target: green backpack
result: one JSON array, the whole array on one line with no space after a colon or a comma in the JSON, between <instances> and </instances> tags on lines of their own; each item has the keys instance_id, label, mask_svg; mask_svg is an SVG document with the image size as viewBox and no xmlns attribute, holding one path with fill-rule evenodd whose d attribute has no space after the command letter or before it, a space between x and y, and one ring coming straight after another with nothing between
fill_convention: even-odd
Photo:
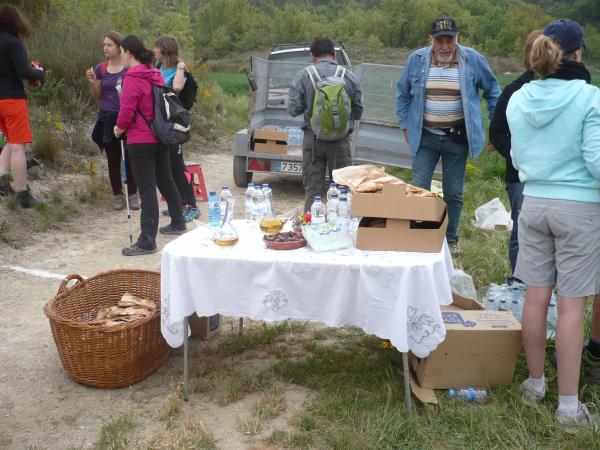
<instances>
[{"instance_id":1,"label":"green backpack","mask_svg":"<svg viewBox=\"0 0 600 450\"><path fill-rule=\"evenodd\" d=\"M326 77L323 80L318 73L315 66L311 65L306 68L308 74L314 87L315 93L310 122L311 122L311 127L317 138L327 141L335 141L345 138L348 134L351 109L351 102L350 97L345 88L345 81L344 77L347 70L341 66L338 66L334 75Z\"/></svg>"}]
</instances>

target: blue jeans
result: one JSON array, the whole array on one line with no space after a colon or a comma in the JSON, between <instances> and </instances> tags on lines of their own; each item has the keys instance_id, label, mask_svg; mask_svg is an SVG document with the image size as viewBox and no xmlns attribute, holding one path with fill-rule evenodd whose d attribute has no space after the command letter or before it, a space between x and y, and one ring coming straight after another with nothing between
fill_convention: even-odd
<instances>
[{"instance_id":1,"label":"blue jeans","mask_svg":"<svg viewBox=\"0 0 600 450\"><path fill-rule=\"evenodd\" d=\"M447 241L458 241L458 230L463 204L464 179L468 154L468 145L456 142L446 135L436 135L424 129L418 150L412 161L412 184L425 189L431 189L431 182L435 168L440 156L442 160L443 192L448 211L448 227L446 233Z\"/></svg>"},{"instance_id":2,"label":"blue jeans","mask_svg":"<svg viewBox=\"0 0 600 450\"><path fill-rule=\"evenodd\" d=\"M513 226L510 237L508 254L513 274L516 266L517 258L519 249L518 236L518 219L523 201L523 195L524 183L518 182L507 183L506 188L511 208L511 218L513 222Z\"/></svg>"}]
</instances>

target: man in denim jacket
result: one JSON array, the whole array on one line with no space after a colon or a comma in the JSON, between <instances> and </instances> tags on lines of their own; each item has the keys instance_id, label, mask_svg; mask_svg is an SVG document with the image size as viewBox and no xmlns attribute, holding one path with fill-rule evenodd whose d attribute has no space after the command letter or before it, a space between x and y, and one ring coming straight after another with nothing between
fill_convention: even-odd
<instances>
[{"instance_id":1,"label":"man in denim jacket","mask_svg":"<svg viewBox=\"0 0 600 450\"><path fill-rule=\"evenodd\" d=\"M409 56L400 79L397 84L397 115L404 137L411 149L413 178L412 184L430 190L433 173L441 155L442 161L444 199L447 205L449 223L446 236L451 252L455 255L458 251L458 230L463 202L464 179L468 154L473 160L480 154L485 144L486 137L480 105L480 88L487 103L489 119L493 116L495 106L500 93L500 87L485 58L474 49L458 45L458 28L453 18L445 16L433 21L430 33L431 46L417 50Z\"/></svg>"}]
</instances>

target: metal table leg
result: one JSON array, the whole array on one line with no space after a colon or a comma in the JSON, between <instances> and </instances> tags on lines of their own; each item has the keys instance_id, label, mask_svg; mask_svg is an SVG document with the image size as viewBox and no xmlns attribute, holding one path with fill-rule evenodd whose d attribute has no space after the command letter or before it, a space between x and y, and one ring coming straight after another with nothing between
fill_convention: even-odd
<instances>
[{"instance_id":1,"label":"metal table leg","mask_svg":"<svg viewBox=\"0 0 600 450\"><path fill-rule=\"evenodd\" d=\"M183 321L183 330L184 335L183 337L184 355L184 359L183 378L184 376L183 396L185 401L188 401L189 374L188 353L189 348L188 343L188 317L186 316Z\"/></svg>"},{"instance_id":2,"label":"metal table leg","mask_svg":"<svg viewBox=\"0 0 600 450\"><path fill-rule=\"evenodd\" d=\"M412 417L412 406L411 391L409 377L408 352L402 352L403 364L404 389L405 393L405 402L409 417Z\"/></svg>"}]
</instances>

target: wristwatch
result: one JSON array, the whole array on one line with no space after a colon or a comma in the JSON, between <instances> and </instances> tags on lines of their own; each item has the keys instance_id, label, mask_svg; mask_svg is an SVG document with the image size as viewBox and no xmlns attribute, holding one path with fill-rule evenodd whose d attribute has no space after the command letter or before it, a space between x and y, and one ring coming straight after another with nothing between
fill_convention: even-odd
<instances>
[{"instance_id":1,"label":"wristwatch","mask_svg":"<svg viewBox=\"0 0 600 450\"><path fill-rule=\"evenodd\" d=\"M185 68L185 64L183 62L179 62L177 65L177 69L184 70Z\"/></svg>"}]
</instances>

